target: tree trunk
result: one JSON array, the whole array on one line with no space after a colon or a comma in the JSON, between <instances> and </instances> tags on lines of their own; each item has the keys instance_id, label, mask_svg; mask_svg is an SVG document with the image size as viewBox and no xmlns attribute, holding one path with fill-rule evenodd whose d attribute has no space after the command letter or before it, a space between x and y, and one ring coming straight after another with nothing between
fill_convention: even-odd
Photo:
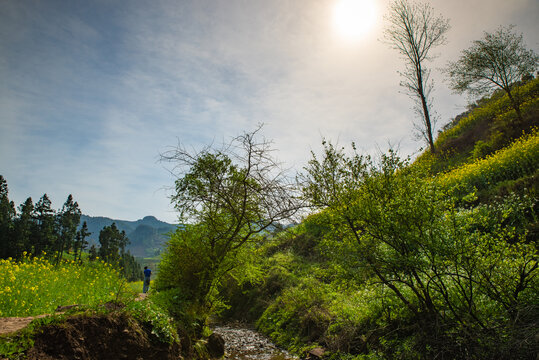
<instances>
[{"instance_id":1,"label":"tree trunk","mask_svg":"<svg viewBox=\"0 0 539 360\"><path fill-rule=\"evenodd\" d=\"M508 89L506 89L506 91L510 100L512 106L516 112L519 122L522 122L523 120L518 102L516 101L512 95L510 90Z\"/></svg>"}]
</instances>

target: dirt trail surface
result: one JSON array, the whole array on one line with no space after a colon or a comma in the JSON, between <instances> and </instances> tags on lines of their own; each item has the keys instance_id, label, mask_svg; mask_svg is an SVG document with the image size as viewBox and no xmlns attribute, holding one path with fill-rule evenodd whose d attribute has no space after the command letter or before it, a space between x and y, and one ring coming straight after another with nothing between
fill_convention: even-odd
<instances>
[{"instance_id":1,"label":"dirt trail surface","mask_svg":"<svg viewBox=\"0 0 539 360\"><path fill-rule=\"evenodd\" d=\"M0 318L0 335L9 333L17 331L25 327L33 320L39 318L43 318L49 315L40 315L33 317L10 317Z\"/></svg>"},{"instance_id":2,"label":"dirt trail surface","mask_svg":"<svg viewBox=\"0 0 539 360\"><path fill-rule=\"evenodd\" d=\"M249 360L253 359L260 360L286 360L299 359L278 348L265 337L254 330L242 327L232 326L216 326L213 331L222 336L225 341L225 359L232 360Z\"/></svg>"}]
</instances>

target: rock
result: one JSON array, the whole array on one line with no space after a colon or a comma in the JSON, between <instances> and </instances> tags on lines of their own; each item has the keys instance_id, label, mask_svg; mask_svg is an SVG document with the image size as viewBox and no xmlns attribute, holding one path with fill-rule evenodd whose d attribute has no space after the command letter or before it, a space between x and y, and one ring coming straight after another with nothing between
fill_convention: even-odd
<instances>
[{"instance_id":1,"label":"rock","mask_svg":"<svg viewBox=\"0 0 539 360\"><path fill-rule=\"evenodd\" d=\"M222 336L216 333L212 333L208 338L207 347L208 352L212 358L220 358L224 355L225 351L225 342Z\"/></svg>"},{"instance_id":2,"label":"rock","mask_svg":"<svg viewBox=\"0 0 539 360\"><path fill-rule=\"evenodd\" d=\"M321 359L325 352L325 349L318 347L310 350L309 350L308 354L307 359Z\"/></svg>"},{"instance_id":3,"label":"rock","mask_svg":"<svg viewBox=\"0 0 539 360\"><path fill-rule=\"evenodd\" d=\"M55 311L56 312L65 312L67 310L77 307L81 306L80 305L74 304L75 305L59 306L57 307Z\"/></svg>"}]
</instances>

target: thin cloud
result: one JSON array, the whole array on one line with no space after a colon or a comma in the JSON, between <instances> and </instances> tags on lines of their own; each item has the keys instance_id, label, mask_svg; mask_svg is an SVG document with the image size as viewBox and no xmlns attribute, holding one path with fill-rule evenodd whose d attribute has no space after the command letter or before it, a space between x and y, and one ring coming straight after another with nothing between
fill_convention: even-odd
<instances>
[{"instance_id":1,"label":"thin cloud","mask_svg":"<svg viewBox=\"0 0 539 360\"><path fill-rule=\"evenodd\" d=\"M177 219L164 189L175 180L158 161L159 153L181 141L185 146L197 148L210 143L228 139L265 122L264 135L274 141L278 159L299 170L309 158L311 149L317 152L322 137L345 144L355 141L361 151L373 153L389 144L399 144L403 155L416 153L422 144L412 140L412 122L414 118L409 99L400 93L398 72L403 63L393 51L379 41L383 24L381 17L373 33L356 44L341 42L330 29L332 0L218 1L203 0L109 1L25 1L9 0L0 2L0 104L2 111L0 126L0 171L8 180L11 198L20 203L30 194L36 201L46 191L58 209L71 192L85 213L134 220L150 214L169 222ZM437 70L485 31L507 23L515 23L531 47L537 49L539 3L535 0L478 0L473 2L432 0L433 8L452 20L447 45L439 49L440 57L432 63L436 85L434 105L442 125L463 110L468 100L450 93ZM390 1L379 0L380 16Z\"/></svg>"}]
</instances>

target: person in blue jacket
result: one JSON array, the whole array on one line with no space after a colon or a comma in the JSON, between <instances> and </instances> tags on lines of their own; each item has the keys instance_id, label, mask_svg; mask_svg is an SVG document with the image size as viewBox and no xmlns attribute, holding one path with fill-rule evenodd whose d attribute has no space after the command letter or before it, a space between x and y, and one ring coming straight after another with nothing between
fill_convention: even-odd
<instances>
[{"instance_id":1,"label":"person in blue jacket","mask_svg":"<svg viewBox=\"0 0 539 360\"><path fill-rule=\"evenodd\" d=\"M151 271L146 265L144 268L144 278L143 289L143 293L147 293L150 283Z\"/></svg>"}]
</instances>

